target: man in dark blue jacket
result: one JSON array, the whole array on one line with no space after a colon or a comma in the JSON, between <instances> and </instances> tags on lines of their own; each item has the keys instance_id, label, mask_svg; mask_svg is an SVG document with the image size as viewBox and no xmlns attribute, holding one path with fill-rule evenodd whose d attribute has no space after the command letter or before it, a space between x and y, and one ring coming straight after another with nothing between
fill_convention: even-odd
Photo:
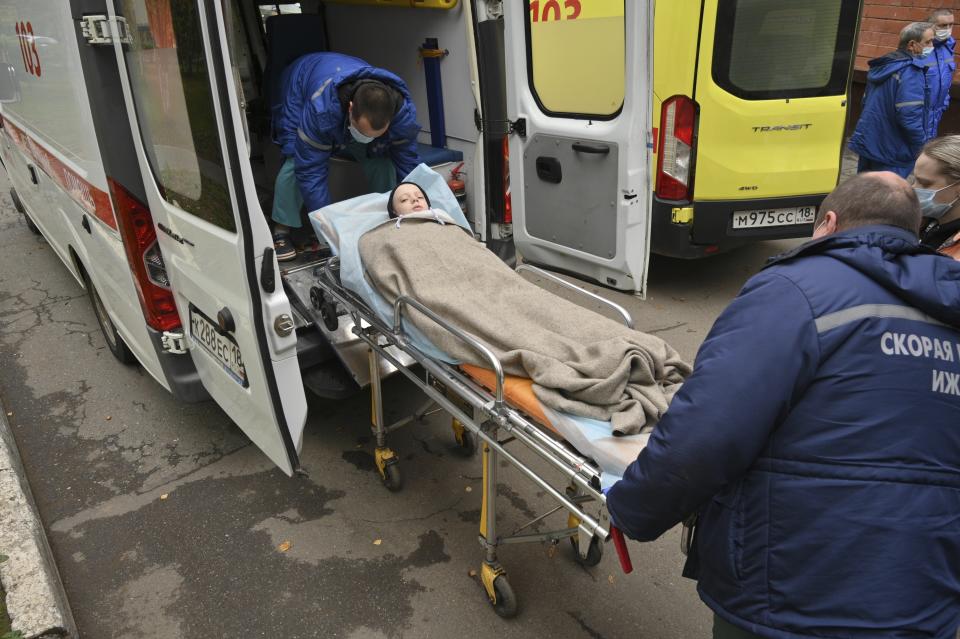
<instances>
[{"instance_id":1,"label":"man in dark blue jacket","mask_svg":"<svg viewBox=\"0 0 960 639\"><path fill-rule=\"evenodd\" d=\"M889 54L869 61L868 81L861 115L848 147L859 155L858 172L871 171L891 171L903 177L909 175L921 148L932 136L930 130L930 115L932 103L932 74L927 74L924 59L933 52L934 29L930 23L910 23L901 31L899 49Z\"/></svg>"},{"instance_id":2,"label":"man in dark blue jacket","mask_svg":"<svg viewBox=\"0 0 960 639\"><path fill-rule=\"evenodd\" d=\"M932 89L929 130L931 137L936 137L938 133L940 122L950 103L950 93L956 68L955 56L955 47L956 41L952 36L952 29L954 25L954 18L953 11L949 9L938 9L931 14L929 20L934 28L933 52L926 58L925 62L932 77L931 81Z\"/></svg>"},{"instance_id":3,"label":"man in dark blue jacket","mask_svg":"<svg viewBox=\"0 0 960 639\"><path fill-rule=\"evenodd\" d=\"M651 541L696 512L699 517L684 574L698 579L699 596L715 612L715 637L870 639L886 637L953 639L960 625L960 263L920 246L917 236L921 209L907 182L890 173L868 173L842 184L822 203L813 240L778 258L752 279L719 318L701 348L692 373L653 432L648 446L606 495L612 521L634 540Z\"/></svg>"},{"instance_id":4,"label":"man in dark blue jacket","mask_svg":"<svg viewBox=\"0 0 960 639\"><path fill-rule=\"evenodd\" d=\"M391 72L371 66L358 58L336 53L312 53L299 58L285 69L282 78L284 100L274 108L273 123L275 141L280 147L285 160L276 179L273 211L275 251L279 260L293 259L296 254L289 237L289 229L301 226L300 212L304 203L309 212L330 204L328 185L329 159L333 153L346 153L362 164L370 191L388 192L419 163L416 138L419 131L415 106L405 83Z\"/></svg>"}]
</instances>

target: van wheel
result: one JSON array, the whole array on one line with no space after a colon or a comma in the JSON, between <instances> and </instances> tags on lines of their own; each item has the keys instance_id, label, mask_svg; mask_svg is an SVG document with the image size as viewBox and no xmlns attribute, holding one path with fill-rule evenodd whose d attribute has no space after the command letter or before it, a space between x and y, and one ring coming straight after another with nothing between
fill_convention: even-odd
<instances>
[{"instance_id":1,"label":"van wheel","mask_svg":"<svg viewBox=\"0 0 960 639\"><path fill-rule=\"evenodd\" d=\"M23 216L25 220L27 228L34 234L40 236L42 235L40 230L33 221L28 215L24 213Z\"/></svg>"},{"instance_id":2,"label":"van wheel","mask_svg":"<svg viewBox=\"0 0 960 639\"><path fill-rule=\"evenodd\" d=\"M98 292L89 277L85 277L87 291L98 323L109 349L116 359L125 365L131 365L138 361L118 333L103 304Z\"/></svg>"},{"instance_id":3,"label":"van wheel","mask_svg":"<svg viewBox=\"0 0 960 639\"><path fill-rule=\"evenodd\" d=\"M9 193L16 210L23 215L28 228L34 235L41 235L41 231L36 225L26 212L18 195L15 190L16 189L11 188Z\"/></svg>"}]
</instances>

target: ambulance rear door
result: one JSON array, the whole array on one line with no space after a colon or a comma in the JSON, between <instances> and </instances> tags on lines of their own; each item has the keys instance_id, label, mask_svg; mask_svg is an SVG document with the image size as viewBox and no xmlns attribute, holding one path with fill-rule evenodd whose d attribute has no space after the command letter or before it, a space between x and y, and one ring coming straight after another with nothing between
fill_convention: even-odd
<instances>
[{"instance_id":1,"label":"ambulance rear door","mask_svg":"<svg viewBox=\"0 0 960 639\"><path fill-rule=\"evenodd\" d=\"M809 236L819 202L838 183L849 90L861 2L846 0L772 0L757 2L750 0L704 0L695 97L699 112L694 179L694 198L697 202L693 231L693 243L714 243L718 232L734 237ZM707 220L712 210L723 219ZM736 205L737 200L749 200L746 205Z\"/></svg>"},{"instance_id":2,"label":"ambulance rear door","mask_svg":"<svg viewBox=\"0 0 960 639\"><path fill-rule=\"evenodd\" d=\"M507 68L507 110L511 131L509 156L514 242L524 261L592 280L616 289L645 294L649 250L650 202L650 126L652 67L652 4L646 0L636 2L621 0L529 0L503 3Z\"/></svg>"},{"instance_id":3,"label":"ambulance rear door","mask_svg":"<svg viewBox=\"0 0 960 639\"><path fill-rule=\"evenodd\" d=\"M298 466L298 456L306 414L306 401L296 354L296 337L290 307L280 280L270 232L256 196L247 155L239 98L233 81L221 3L210 0L115 0L106 27L109 31L123 73L124 95L135 134L139 162L147 189L147 197L177 307L184 324L184 342L210 395L272 461L290 475Z\"/></svg>"}]
</instances>

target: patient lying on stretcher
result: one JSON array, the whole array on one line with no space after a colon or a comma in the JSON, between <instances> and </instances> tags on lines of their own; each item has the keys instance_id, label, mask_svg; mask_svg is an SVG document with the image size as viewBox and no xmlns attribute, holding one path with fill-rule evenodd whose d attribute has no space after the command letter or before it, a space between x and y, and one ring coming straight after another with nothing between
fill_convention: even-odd
<instances>
[{"instance_id":1,"label":"patient lying on stretcher","mask_svg":"<svg viewBox=\"0 0 960 639\"><path fill-rule=\"evenodd\" d=\"M635 331L555 295L523 279L443 212L430 207L429 197L415 184L403 183L391 195L388 206L395 221L375 227L360 238L359 249L368 281L391 303L400 296L411 296L491 347L507 373L533 379L535 394L543 404L558 411L611 422L615 434L634 434L656 422L691 369L676 351L660 338ZM490 365L470 347L412 308L406 316L434 345L458 361L483 367Z\"/></svg>"}]
</instances>

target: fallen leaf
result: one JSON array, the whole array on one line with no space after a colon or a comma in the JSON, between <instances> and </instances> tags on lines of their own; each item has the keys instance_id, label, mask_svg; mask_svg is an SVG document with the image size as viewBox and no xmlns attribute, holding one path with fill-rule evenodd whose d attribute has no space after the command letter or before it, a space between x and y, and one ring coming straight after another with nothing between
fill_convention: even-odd
<instances>
[{"instance_id":1,"label":"fallen leaf","mask_svg":"<svg viewBox=\"0 0 960 639\"><path fill-rule=\"evenodd\" d=\"M614 577L611 573L611 575L608 575L608 581L611 585L612 584L614 583Z\"/></svg>"},{"instance_id":2,"label":"fallen leaf","mask_svg":"<svg viewBox=\"0 0 960 639\"><path fill-rule=\"evenodd\" d=\"M472 578L477 576L477 571L473 569L472 569L468 571L468 576Z\"/></svg>"},{"instance_id":3,"label":"fallen leaf","mask_svg":"<svg viewBox=\"0 0 960 639\"><path fill-rule=\"evenodd\" d=\"M548 557L553 558L556 554L557 550L555 545L551 544L547 549L547 553Z\"/></svg>"},{"instance_id":4,"label":"fallen leaf","mask_svg":"<svg viewBox=\"0 0 960 639\"><path fill-rule=\"evenodd\" d=\"M169 496L168 492L160 495L160 500L167 500Z\"/></svg>"},{"instance_id":5,"label":"fallen leaf","mask_svg":"<svg viewBox=\"0 0 960 639\"><path fill-rule=\"evenodd\" d=\"M291 548L292 544L290 541L285 541L278 545L277 550L281 552L286 552Z\"/></svg>"},{"instance_id":6,"label":"fallen leaf","mask_svg":"<svg viewBox=\"0 0 960 639\"><path fill-rule=\"evenodd\" d=\"M372 544L378 546L382 544L382 539L375 539Z\"/></svg>"}]
</instances>

